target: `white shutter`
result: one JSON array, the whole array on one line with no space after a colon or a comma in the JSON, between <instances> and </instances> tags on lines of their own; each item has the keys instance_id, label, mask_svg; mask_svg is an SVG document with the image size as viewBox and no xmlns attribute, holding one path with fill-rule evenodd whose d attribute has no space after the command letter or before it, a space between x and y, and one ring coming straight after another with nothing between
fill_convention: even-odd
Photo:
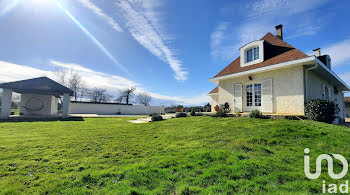
<instances>
[{"instance_id":1,"label":"white shutter","mask_svg":"<svg viewBox=\"0 0 350 195\"><path fill-rule=\"evenodd\" d=\"M242 106L243 108L243 99L242 92L243 94L242 89L242 84L234 84L234 111L241 111L243 110Z\"/></svg>"},{"instance_id":2,"label":"white shutter","mask_svg":"<svg viewBox=\"0 0 350 195\"><path fill-rule=\"evenodd\" d=\"M262 82L262 112L273 113L273 87L272 78L268 79L267 79Z\"/></svg>"},{"instance_id":3,"label":"white shutter","mask_svg":"<svg viewBox=\"0 0 350 195\"><path fill-rule=\"evenodd\" d=\"M326 95L325 88L326 87L323 83L322 85L322 89L321 87L322 93L322 97L324 100Z\"/></svg>"}]
</instances>

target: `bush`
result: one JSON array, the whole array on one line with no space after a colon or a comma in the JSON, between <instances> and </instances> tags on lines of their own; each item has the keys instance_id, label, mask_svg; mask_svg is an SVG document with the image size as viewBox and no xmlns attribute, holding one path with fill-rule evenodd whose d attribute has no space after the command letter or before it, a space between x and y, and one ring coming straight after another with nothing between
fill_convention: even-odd
<instances>
[{"instance_id":1,"label":"bush","mask_svg":"<svg viewBox=\"0 0 350 195\"><path fill-rule=\"evenodd\" d=\"M249 115L249 118L262 118L262 114L259 110L255 109L256 110L252 110Z\"/></svg>"},{"instance_id":2,"label":"bush","mask_svg":"<svg viewBox=\"0 0 350 195\"><path fill-rule=\"evenodd\" d=\"M185 117L187 117L187 114L182 112L178 112L180 113L176 113L176 118Z\"/></svg>"},{"instance_id":3,"label":"bush","mask_svg":"<svg viewBox=\"0 0 350 195\"><path fill-rule=\"evenodd\" d=\"M193 116L195 116L196 115L194 107L193 109L192 107L190 115Z\"/></svg>"},{"instance_id":4,"label":"bush","mask_svg":"<svg viewBox=\"0 0 350 195\"><path fill-rule=\"evenodd\" d=\"M313 99L315 100L311 100L305 104L305 114L309 120L310 119L316 121L322 122L331 123L334 121L336 112L335 111L335 104L332 102L326 100L318 99Z\"/></svg>"},{"instance_id":5,"label":"bush","mask_svg":"<svg viewBox=\"0 0 350 195\"><path fill-rule=\"evenodd\" d=\"M235 110L235 115L236 117L240 117L241 115L240 111L238 109L236 112Z\"/></svg>"},{"instance_id":6,"label":"bush","mask_svg":"<svg viewBox=\"0 0 350 195\"><path fill-rule=\"evenodd\" d=\"M153 123L153 121L162 121L163 119L164 118L160 115L153 115L151 119Z\"/></svg>"},{"instance_id":7,"label":"bush","mask_svg":"<svg viewBox=\"0 0 350 195\"><path fill-rule=\"evenodd\" d=\"M216 114L212 116L217 117L225 117L228 115L225 115L229 112L222 108L219 108L219 110L217 110Z\"/></svg>"}]
</instances>

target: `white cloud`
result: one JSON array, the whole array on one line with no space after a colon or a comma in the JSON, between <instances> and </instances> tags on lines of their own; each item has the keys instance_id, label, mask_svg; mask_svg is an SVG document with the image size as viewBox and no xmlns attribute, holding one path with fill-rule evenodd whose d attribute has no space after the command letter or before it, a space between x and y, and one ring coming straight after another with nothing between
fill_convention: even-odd
<instances>
[{"instance_id":1,"label":"white cloud","mask_svg":"<svg viewBox=\"0 0 350 195\"><path fill-rule=\"evenodd\" d=\"M239 28L232 27L231 23L225 22L221 22L214 31L211 35L211 55L216 58L220 58L224 60L232 60L239 55L239 48L245 44L259 39L263 37L270 29L273 25L268 24L264 22L249 22L240 26Z\"/></svg>"},{"instance_id":2,"label":"white cloud","mask_svg":"<svg viewBox=\"0 0 350 195\"><path fill-rule=\"evenodd\" d=\"M324 18L316 17L310 11L328 2L328 0L312 0L308 1L302 0L289 1L285 0L259 0L252 3L249 1L244 5L231 4L233 7L229 10L241 9L239 10L245 9L248 11L242 12L237 12L242 19L242 21L229 23L225 22L220 22L211 35L211 55L216 58L220 58L227 61L232 60L239 55L239 48L249 42L259 39L268 32L275 32L274 26L282 22L285 24L292 20L286 29L288 28L287 39L308 35L315 35L321 28L321 26L324 22ZM294 21L297 16L300 21L297 25ZM302 13L304 15L296 15ZM235 18L232 19L234 22Z\"/></svg>"},{"instance_id":3,"label":"white cloud","mask_svg":"<svg viewBox=\"0 0 350 195\"><path fill-rule=\"evenodd\" d=\"M174 50L170 49L168 45L170 41L169 37L165 36L160 20L160 16L155 10L156 7L159 6L159 1L151 1L129 0L131 1L124 0L120 0L116 2L116 4L125 20L126 25L133 38L155 56L167 63L175 73L174 77L177 80L183 81L187 79L188 72L182 68L182 61L177 58L174 52Z\"/></svg>"},{"instance_id":4,"label":"white cloud","mask_svg":"<svg viewBox=\"0 0 350 195\"><path fill-rule=\"evenodd\" d=\"M332 66L339 66L345 63L350 62L350 52L349 54L350 48L350 39L348 39L331 45L325 46L322 52L322 53L330 55L332 62Z\"/></svg>"},{"instance_id":5,"label":"white cloud","mask_svg":"<svg viewBox=\"0 0 350 195\"><path fill-rule=\"evenodd\" d=\"M259 0L252 4L247 6L251 9L250 16L256 16L258 17L272 15L283 16L296 14L308 11L316 8L328 2L330 0L307 0L309 1L301 0L295 0L291 1L285 0Z\"/></svg>"},{"instance_id":6,"label":"white cloud","mask_svg":"<svg viewBox=\"0 0 350 195\"><path fill-rule=\"evenodd\" d=\"M108 89L106 90L113 95L118 95L120 90L127 87L136 86L137 88L136 93L145 92L149 93L153 98L171 103L177 104L188 105L200 105L204 103L210 102L210 98L205 94L201 94L195 97L188 98L184 97L180 97L165 95L144 90L140 84L120 76L95 71L78 64L61 62L53 60L50 60L49 63L55 67L62 68L67 68L72 69L76 71L82 76L84 84L87 88L91 88L95 87ZM46 76L55 80L56 78L54 71L43 70L24 65L20 65L4 61L0 61L0 82L8 82L27 79L43 76Z\"/></svg>"},{"instance_id":7,"label":"white cloud","mask_svg":"<svg viewBox=\"0 0 350 195\"><path fill-rule=\"evenodd\" d=\"M21 1L19 0L4 0L0 2L0 16L4 15L9 12L17 6L17 4Z\"/></svg>"},{"instance_id":8,"label":"white cloud","mask_svg":"<svg viewBox=\"0 0 350 195\"><path fill-rule=\"evenodd\" d=\"M119 24L112 18L110 17L102 11L103 10L89 0L79 0L82 4L83 5L87 8L91 10L91 11L102 19L106 22L114 29L119 32L121 32L123 31Z\"/></svg>"},{"instance_id":9,"label":"white cloud","mask_svg":"<svg viewBox=\"0 0 350 195\"><path fill-rule=\"evenodd\" d=\"M0 75L0 82L10 82L14 81L27 79L36 77L45 76L52 77L53 75L51 71L46 71L35 68L34 68L27 66L19 65L7 62L1 61L0 62L0 70L1 68Z\"/></svg>"},{"instance_id":10,"label":"white cloud","mask_svg":"<svg viewBox=\"0 0 350 195\"><path fill-rule=\"evenodd\" d=\"M313 35L317 33L321 28L321 23L320 25L319 21L315 21L307 20L308 21L304 21L298 24L297 25L295 28L294 33L284 38L285 39L291 39L303 36Z\"/></svg>"}]
</instances>

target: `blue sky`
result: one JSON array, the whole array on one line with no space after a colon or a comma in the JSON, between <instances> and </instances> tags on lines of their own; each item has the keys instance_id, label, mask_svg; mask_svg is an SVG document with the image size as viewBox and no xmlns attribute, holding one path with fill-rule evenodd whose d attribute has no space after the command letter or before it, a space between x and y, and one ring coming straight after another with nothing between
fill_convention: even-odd
<instances>
[{"instance_id":1,"label":"blue sky","mask_svg":"<svg viewBox=\"0 0 350 195\"><path fill-rule=\"evenodd\" d=\"M0 3L0 82L11 81L45 75L52 76L52 72L61 67L70 67L80 72L87 87L102 87L108 89L109 93L116 95L120 89L134 85L141 91L146 91L154 97L153 104L169 104L173 103L190 105L207 103L211 100L206 94L216 86L207 79L212 77L238 56L239 49L244 43L259 39L268 32L275 34L274 26L280 24L284 26L284 40L307 54L312 55L312 49L320 47L322 54L331 54L333 70L350 85L350 28L348 21L350 14L347 9L350 5L349 1L305 0L286 1L282 0L242 1L164 0L150 0L144 1L132 0L2 0Z\"/></svg>"}]
</instances>

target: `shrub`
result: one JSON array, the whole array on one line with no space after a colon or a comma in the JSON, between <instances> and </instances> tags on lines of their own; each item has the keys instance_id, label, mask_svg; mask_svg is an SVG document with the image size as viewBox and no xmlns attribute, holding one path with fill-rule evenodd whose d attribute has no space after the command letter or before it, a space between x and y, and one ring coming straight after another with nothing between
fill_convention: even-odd
<instances>
[{"instance_id":1,"label":"shrub","mask_svg":"<svg viewBox=\"0 0 350 195\"><path fill-rule=\"evenodd\" d=\"M196 115L194 107L193 109L192 107L190 115L193 116L195 116Z\"/></svg>"},{"instance_id":2,"label":"shrub","mask_svg":"<svg viewBox=\"0 0 350 195\"><path fill-rule=\"evenodd\" d=\"M249 115L250 118L262 118L262 114L259 110L255 109L256 110L252 110Z\"/></svg>"},{"instance_id":3,"label":"shrub","mask_svg":"<svg viewBox=\"0 0 350 195\"><path fill-rule=\"evenodd\" d=\"M163 120L163 117L160 115L154 114L156 115L152 115L152 119L151 117L152 122L155 121L159 121Z\"/></svg>"},{"instance_id":4,"label":"shrub","mask_svg":"<svg viewBox=\"0 0 350 195\"><path fill-rule=\"evenodd\" d=\"M219 108L216 113L216 114L212 116L217 117L225 117L228 115L225 115L229 112L222 108Z\"/></svg>"},{"instance_id":5,"label":"shrub","mask_svg":"<svg viewBox=\"0 0 350 195\"><path fill-rule=\"evenodd\" d=\"M180 113L176 113L176 118L185 117L187 117L187 114L182 112L178 112Z\"/></svg>"},{"instance_id":6,"label":"shrub","mask_svg":"<svg viewBox=\"0 0 350 195\"><path fill-rule=\"evenodd\" d=\"M240 117L241 115L240 110L236 110L238 111L235 111L235 115L236 117Z\"/></svg>"},{"instance_id":7,"label":"shrub","mask_svg":"<svg viewBox=\"0 0 350 195\"><path fill-rule=\"evenodd\" d=\"M322 122L331 123L334 121L336 112L335 111L335 104L332 102L326 100L318 99L313 99L315 100L311 100L305 104L305 114L309 120L310 119L316 121Z\"/></svg>"}]
</instances>

